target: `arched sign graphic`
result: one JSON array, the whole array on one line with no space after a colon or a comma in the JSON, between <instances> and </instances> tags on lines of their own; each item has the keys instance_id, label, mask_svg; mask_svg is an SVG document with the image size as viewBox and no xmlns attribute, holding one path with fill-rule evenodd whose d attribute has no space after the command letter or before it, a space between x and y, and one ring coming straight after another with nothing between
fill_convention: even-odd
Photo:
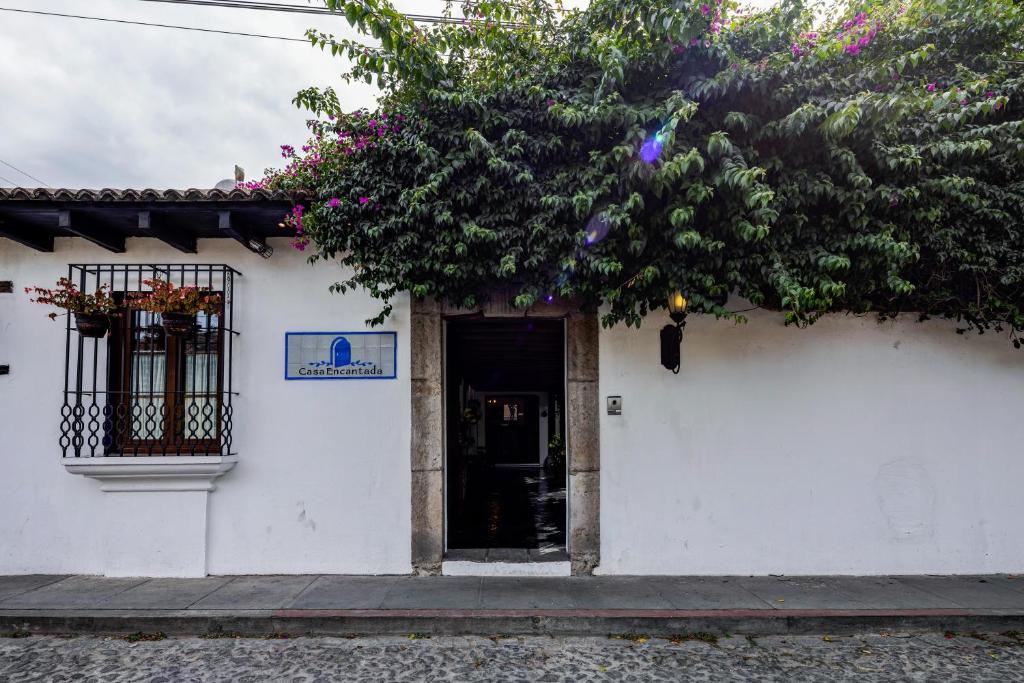
<instances>
[{"instance_id":1,"label":"arched sign graphic","mask_svg":"<svg viewBox=\"0 0 1024 683\"><path fill-rule=\"evenodd\" d=\"M343 367L352 363L352 354L351 345L347 338L343 337L337 337L332 344L332 351L333 363L335 367Z\"/></svg>"}]
</instances>

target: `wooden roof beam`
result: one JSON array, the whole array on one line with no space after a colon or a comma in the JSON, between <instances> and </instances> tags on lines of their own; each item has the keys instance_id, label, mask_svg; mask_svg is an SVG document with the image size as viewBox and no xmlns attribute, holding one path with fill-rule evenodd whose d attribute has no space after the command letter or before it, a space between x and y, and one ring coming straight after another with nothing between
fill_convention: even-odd
<instances>
[{"instance_id":1,"label":"wooden roof beam","mask_svg":"<svg viewBox=\"0 0 1024 683\"><path fill-rule=\"evenodd\" d=\"M197 253L197 241L196 237L174 229L164 223L159 216L153 214L149 211L139 211L138 216L138 229L147 236L158 239L180 251L191 254Z\"/></svg>"},{"instance_id":2,"label":"wooden roof beam","mask_svg":"<svg viewBox=\"0 0 1024 683\"><path fill-rule=\"evenodd\" d=\"M52 235L42 234L28 226L4 217L0 217L0 235L25 246L41 252L54 252L54 240Z\"/></svg>"},{"instance_id":3,"label":"wooden roof beam","mask_svg":"<svg viewBox=\"0 0 1024 683\"><path fill-rule=\"evenodd\" d=\"M273 248L267 244L264 238L255 236L235 219L230 211L219 211L218 216L218 227L223 234L236 240L248 249L264 258L270 258L273 253Z\"/></svg>"},{"instance_id":4,"label":"wooden roof beam","mask_svg":"<svg viewBox=\"0 0 1024 683\"><path fill-rule=\"evenodd\" d=\"M58 226L78 236L88 240L109 251L119 253L125 253L125 237L109 226L103 226L93 220L78 213L62 209L58 214Z\"/></svg>"}]
</instances>

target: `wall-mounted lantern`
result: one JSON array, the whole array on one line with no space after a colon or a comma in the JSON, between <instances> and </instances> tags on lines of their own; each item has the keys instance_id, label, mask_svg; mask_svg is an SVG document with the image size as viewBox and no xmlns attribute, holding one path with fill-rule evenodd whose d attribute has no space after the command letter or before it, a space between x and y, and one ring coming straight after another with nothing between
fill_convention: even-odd
<instances>
[{"instance_id":1,"label":"wall-mounted lantern","mask_svg":"<svg viewBox=\"0 0 1024 683\"><path fill-rule=\"evenodd\" d=\"M668 306L670 317L674 324L667 325L662 328L660 333L661 349L661 364L677 375L680 369L681 361L680 346L685 325L687 301L680 291L676 291L668 296Z\"/></svg>"}]
</instances>

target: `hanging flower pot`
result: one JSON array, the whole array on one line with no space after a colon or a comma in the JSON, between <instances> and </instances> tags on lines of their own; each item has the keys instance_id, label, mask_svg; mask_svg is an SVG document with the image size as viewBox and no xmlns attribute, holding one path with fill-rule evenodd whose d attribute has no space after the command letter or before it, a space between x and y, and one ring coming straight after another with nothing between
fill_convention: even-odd
<instances>
[{"instance_id":1,"label":"hanging flower pot","mask_svg":"<svg viewBox=\"0 0 1024 683\"><path fill-rule=\"evenodd\" d=\"M170 336L185 336L193 334L197 326L197 315L202 312L208 316L219 315L223 297L204 288L192 285L178 286L170 282L157 278L142 281L152 291L139 293L131 297L130 306L160 315L165 333Z\"/></svg>"},{"instance_id":2,"label":"hanging flower pot","mask_svg":"<svg viewBox=\"0 0 1024 683\"><path fill-rule=\"evenodd\" d=\"M74 319L76 328L81 336L89 338L101 338L106 335L110 327L110 319L106 314L86 313L74 313Z\"/></svg>"},{"instance_id":3,"label":"hanging flower pot","mask_svg":"<svg viewBox=\"0 0 1024 683\"><path fill-rule=\"evenodd\" d=\"M75 327L81 336L91 338L103 338L110 328L110 316L117 312L118 306L110 294L109 285L100 285L94 293L82 292L69 278L60 278L55 288L25 287L25 293L36 296L30 301L63 309L69 315L74 315ZM52 321L59 317L55 311L48 314Z\"/></svg>"},{"instance_id":4,"label":"hanging flower pot","mask_svg":"<svg viewBox=\"0 0 1024 683\"><path fill-rule=\"evenodd\" d=\"M173 313L167 312L162 314L162 325L167 335L174 336L186 336L192 333L196 327L196 315L187 313Z\"/></svg>"}]
</instances>

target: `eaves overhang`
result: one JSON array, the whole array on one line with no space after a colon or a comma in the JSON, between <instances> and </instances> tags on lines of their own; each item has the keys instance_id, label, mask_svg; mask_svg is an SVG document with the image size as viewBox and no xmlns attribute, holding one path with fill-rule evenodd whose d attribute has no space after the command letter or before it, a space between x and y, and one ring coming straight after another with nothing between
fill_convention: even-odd
<instances>
[{"instance_id":1,"label":"eaves overhang","mask_svg":"<svg viewBox=\"0 0 1024 683\"><path fill-rule=\"evenodd\" d=\"M122 189L0 188L0 235L40 251L52 251L54 237L80 237L113 252L124 252L126 237L154 237L185 253L197 253L197 239L222 238L233 239L255 252L268 257L273 251L265 242L269 237L294 235L293 230L280 227L282 221L295 204L304 201L304 194L274 190L235 188L230 190L212 189Z\"/></svg>"}]
</instances>

